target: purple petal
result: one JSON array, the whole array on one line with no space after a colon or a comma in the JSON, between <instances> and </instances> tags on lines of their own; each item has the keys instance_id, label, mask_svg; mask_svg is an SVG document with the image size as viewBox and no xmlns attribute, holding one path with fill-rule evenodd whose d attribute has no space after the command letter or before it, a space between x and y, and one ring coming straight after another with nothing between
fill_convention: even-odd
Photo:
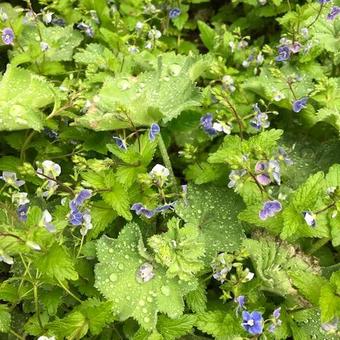
<instances>
[{"instance_id":1,"label":"purple petal","mask_svg":"<svg viewBox=\"0 0 340 340\"><path fill-rule=\"evenodd\" d=\"M269 175L265 174L261 174L256 176L256 181L257 179L258 183L264 186L269 185L271 183L271 179L270 179Z\"/></svg>"}]
</instances>

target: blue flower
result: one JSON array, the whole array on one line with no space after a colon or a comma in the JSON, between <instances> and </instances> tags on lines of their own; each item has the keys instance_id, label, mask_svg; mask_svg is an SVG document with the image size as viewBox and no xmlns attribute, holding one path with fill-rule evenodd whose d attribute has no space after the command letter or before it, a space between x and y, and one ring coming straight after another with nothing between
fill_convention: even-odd
<instances>
[{"instance_id":1,"label":"blue flower","mask_svg":"<svg viewBox=\"0 0 340 340\"><path fill-rule=\"evenodd\" d=\"M14 39L14 33L12 29L10 28L4 28L2 31L2 40L4 44L9 45L13 43Z\"/></svg>"},{"instance_id":2,"label":"blue flower","mask_svg":"<svg viewBox=\"0 0 340 340\"><path fill-rule=\"evenodd\" d=\"M244 307L246 299L245 296L241 295L237 297L234 300L238 305L236 309L236 313L238 314L240 310L241 310L246 307Z\"/></svg>"},{"instance_id":3,"label":"blue flower","mask_svg":"<svg viewBox=\"0 0 340 340\"><path fill-rule=\"evenodd\" d=\"M127 150L127 146L126 141L120 138L120 137L115 136L111 137L115 140L116 144L119 148L123 150Z\"/></svg>"},{"instance_id":4,"label":"blue flower","mask_svg":"<svg viewBox=\"0 0 340 340\"><path fill-rule=\"evenodd\" d=\"M207 114L201 117L200 121L201 125L206 133L210 136L213 136L217 134L217 132L213 127L213 116L209 113L207 113Z\"/></svg>"},{"instance_id":5,"label":"blue flower","mask_svg":"<svg viewBox=\"0 0 340 340\"><path fill-rule=\"evenodd\" d=\"M282 323L283 322L279 319L281 314L281 307L279 307L273 311L273 319L270 319L274 322L269 326L268 330L271 334L272 333L275 331L276 327L281 325Z\"/></svg>"},{"instance_id":6,"label":"blue flower","mask_svg":"<svg viewBox=\"0 0 340 340\"><path fill-rule=\"evenodd\" d=\"M174 207L174 202L168 204L166 204L159 206L153 210L155 211L153 212L160 212L173 209Z\"/></svg>"},{"instance_id":7,"label":"blue flower","mask_svg":"<svg viewBox=\"0 0 340 340\"><path fill-rule=\"evenodd\" d=\"M264 203L262 210L260 210L259 214L259 218L262 220L266 220L269 217L273 217L274 215L282 210L282 206L280 202L276 200L272 201L268 201Z\"/></svg>"},{"instance_id":8,"label":"blue flower","mask_svg":"<svg viewBox=\"0 0 340 340\"><path fill-rule=\"evenodd\" d=\"M257 311L254 311L250 313L246 311L243 311L242 314L243 321L241 325L247 332L253 335L257 335L262 333L263 329L263 318L261 313Z\"/></svg>"},{"instance_id":9,"label":"blue flower","mask_svg":"<svg viewBox=\"0 0 340 340\"><path fill-rule=\"evenodd\" d=\"M19 220L23 222L27 220L27 214L29 206L29 205L27 202L26 204L20 205L17 209L17 215Z\"/></svg>"},{"instance_id":10,"label":"blue flower","mask_svg":"<svg viewBox=\"0 0 340 340\"><path fill-rule=\"evenodd\" d=\"M143 215L148 218L152 218L155 214L156 213L152 210L147 209L142 203L136 203L132 205L131 209L133 212L134 210L137 215Z\"/></svg>"},{"instance_id":11,"label":"blue flower","mask_svg":"<svg viewBox=\"0 0 340 340\"><path fill-rule=\"evenodd\" d=\"M2 176L0 176L0 179L4 180L6 183L14 187L18 188L26 183L25 182L24 180L17 180L17 176L15 172L3 171L2 174Z\"/></svg>"},{"instance_id":12,"label":"blue flower","mask_svg":"<svg viewBox=\"0 0 340 340\"><path fill-rule=\"evenodd\" d=\"M154 141L156 137L159 133L160 132L160 128L158 124L157 123L153 123L150 128L149 133L149 139L150 141Z\"/></svg>"},{"instance_id":13,"label":"blue flower","mask_svg":"<svg viewBox=\"0 0 340 340\"><path fill-rule=\"evenodd\" d=\"M75 205L78 206L82 205L84 202L86 200L90 198L92 194L91 190L86 189L82 189L84 190L81 190L74 200Z\"/></svg>"},{"instance_id":14,"label":"blue flower","mask_svg":"<svg viewBox=\"0 0 340 340\"><path fill-rule=\"evenodd\" d=\"M300 99L294 101L292 107L293 111L297 113L301 111L301 110L307 106L308 97L304 97Z\"/></svg>"},{"instance_id":15,"label":"blue flower","mask_svg":"<svg viewBox=\"0 0 340 340\"><path fill-rule=\"evenodd\" d=\"M181 14L181 10L178 8L173 8L169 10L168 15L170 19L173 19L177 17Z\"/></svg>"},{"instance_id":16,"label":"blue flower","mask_svg":"<svg viewBox=\"0 0 340 340\"><path fill-rule=\"evenodd\" d=\"M54 25L62 27L65 27L66 23L64 19L62 18L58 18L56 17L52 19L51 23Z\"/></svg>"},{"instance_id":17,"label":"blue flower","mask_svg":"<svg viewBox=\"0 0 340 340\"><path fill-rule=\"evenodd\" d=\"M93 38L94 36L94 32L92 27L84 23L79 23L77 26L78 29L85 32L85 33L88 37Z\"/></svg>"},{"instance_id":18,"label":"blue flower","mask_svg":"<svg viewBox=\"0 0 340 340\"><path fill-rule=\"evenodd\" d=\"M270 184L271 183L271 179L268 173L268 162L266 161L258 161L255 166L255 170L257 174L256 177L257 182L262 185L265 186Z\"/></svg>"},{"instance_id":19,"label":"blue flower","mask_svg":"<svg viewBox=\"0 0 340 340\"><path fill-rule=\"evenodd\" d=\"M250 125L256 129L258 130L261 128L267 128L270 126L270 122L268 120L268 115L265 113L261 112L261 111L258 106L258 103L257 103L253 105L253 107L254 111L258 113L257 114L250 122Z\"/></svg>"},{"instance_id":20,"label":"blue flower","mask_svg":"<svg viewBox=\"0 0 340 340\"><path fill-rule=\"evenodd\" d=\"M316 216L313 212L309 211L305 211L301 214L303 214L303 217L308 226L315 227L316 225Z\"/></svg>"},{"instance_id":21,"label":"blue flower","mask_svg":"<svg viewBox=\"0 0 340 340\"><path fill-rule=\"evenodd\" d=\"M73 209L70 214L69 216L69 220L72 225L77 226L81 225L83 222L83 214L77 209Z\"/></svg>"},{"instance_id":22,"label":"blue flower","mask_svg":"<svg viewBox=\"0 0 340 340\"><path fill-rule=\"evenodd\" d=\"M317 1L321 4L325 4L331 1L332 0L319 0Z\"/></svg>"},{"instance_id":23,"label":"blue flower","mask_svg":"<svg viewBox=\"0 0 340 340\"><path fill-rule=\"evenodd\" d=\"M278 47L278 56L274 59L279 62L280 62L288 60L290 57L290 50L289 46L285 45Z\"/></svg>"},{"instance_id":24,"label":"blue flower","mask_svg":"<svg viewBox=\"0 0 340 340\"><path fill-rule=\"evenodd\" d=\"M327 16L327 19L330 20L334 20L340 13L340 7L338 6L333 6Z\"/></svg>"}]
</instances>

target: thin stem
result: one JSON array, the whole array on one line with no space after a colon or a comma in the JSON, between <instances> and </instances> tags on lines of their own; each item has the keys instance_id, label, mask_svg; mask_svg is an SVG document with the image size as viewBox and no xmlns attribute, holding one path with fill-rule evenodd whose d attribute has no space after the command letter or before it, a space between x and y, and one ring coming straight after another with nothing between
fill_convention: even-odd
<instances>
[{"instance_id":1,"label":"thin stem","mask_svg":"<svg viewBox=\"0 0 340 340\"><path fill-rule=\"evenodd\" d=\"M330 208L334 207L336 203L334 202L325 207L315 212L315 214L319 214L329 209Z\"/></svg>"},{"instance_id":2,"label":"thin stem","mask_svg":"<svg viewBox=\"0 0 340 340\"><path fill-rule=\"evenodd\" d=\"M27 147L30 142L36 133L37 132L33 130L28 136L25 141L23 145L22 146L20 154L20 159L21 161L25 161L25 152L27 149Z\"/></svg>"},{"instance_id":3,"label":"thin stem","mask_svg":"<svg viewBox=\"0 0 340 340\"><path fill-rule=\"evenodd\" d=\"M170 177L172 181L174 187L176 191L177 194L178 192L178 188L176 178L174 174L171 162L163 139L160 132L159 134L158 137L158 144L159 150L163 159L164 164L169 171L170 173Z\"/></svg>"},{"instance_id":4,"label":"thin stem","mask_svg":"<svg viewBox=\"0 0 340 340\"><path fill-rule=\"evenodd\" d=\"M238 124L239 128L239 132L241 140L243 139L243 124L242 120L238 114L235 108L232 104L228 99L229 98L224 97L221 102L230 109L232 113Z\"/></svg>"},{"instance_id":5,"label":"thin stem","mask_svg":"<svg viewBox=\"0 0 340 340\"><path fill-rule=\"evenodd\" d=\"M70 193L73 195L74 195L74 191L69 187L65 185L61 182L56 179L55 179L44 174L40 172L37 172L37 174L42 176L57 183L60 186L64 188Z\"/></svg>"},{"instance_id":6,"label":"thin stem","mask_svg":"<svg viewBox=\"0 0 340 340\"><path fill-rule=\"evenodd\" d=\"M34 284L33 288L34 300L36 313L39 325L42 331L44 329L41 318L40 313L40 308L38 298L38 289L36 284Z\"/></svg>"},{"instance_id":7,"label":"thin stem","mask_svg":"<svg viewBox=\"0 0 340 340\"><path fill-rule=\"evenodd\" d=\"M311 255L313 254L321 248L326 244L328 243L330 239L327 237L323 238L322 238L315 242L310 249L309 248L308 254Z\"/></svg>"},{"instance_id":8,"label":"thin stem","mask_svg":"<svg viewBox=\"0 0 340 340\"><path fill-rule=\"evenodd\" d=\"M22 336L17 333L12 329L10 329L9 332L10 333L16 337L17 338L21 340L25 340L25 337Z\"/></svg>"},{"instance_id":9,"label":"thin stem","mask_svg":"<svg viewBox=\"0 0 340 340\"><path fill-rule=\"evenodd\" d=\"M80 245L78 250L76 258L79 258L79 256L81 252L84 240L85 235L82 235L81 242L80 240Z\"/></svg>"},{"instance_id":10,"label":"thin stem","mask_svg":"<svg viewBox=\"0 0 340 340\"><path fill-rule=\"evenodd\" d=\"M318 19L321 14L324 4L322 3L321 3L318 13L316 17L312 23L306 27L307 29L311 27Z\"/></svg>"},{"instance_id":11,"label":"thin stem","mask_svg":"<svg viewBox=\"0 0 340 340\"><path fill-rule=\"evenodd\" d=\"M289 81L287 81L287 83L291 92L292 93L295 100L297 100L297 96L296 96L292 86L292 83Z\"/></svg>"},{"instance_id":12,"label":"thin stem","mask_svg":"<svg viewBox=\"0 0 340 340\"><path fill-rule=\"evenodd\" d=\"M81 300L74 294L59 280L58 281L59 285L71 296L80 303L82 303L82 300Z\"/></svg>"}]
</instances>

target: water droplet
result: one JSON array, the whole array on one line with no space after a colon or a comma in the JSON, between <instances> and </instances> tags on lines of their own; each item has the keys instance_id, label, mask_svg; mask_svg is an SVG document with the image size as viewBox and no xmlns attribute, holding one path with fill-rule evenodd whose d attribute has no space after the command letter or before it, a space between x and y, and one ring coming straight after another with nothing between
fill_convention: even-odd
<instances>
[{"instance_id":1,"label":"water droplet","mask_svg":"<svg viewBox=\"0 0 340 340\"><path fill-rule=\"evenodd\" d=\"M145 301L143 300L139 300L139 304L140 306L144 306L145 305Z\"/></svg>"},{"instance_id":2,"label":"water droplet","mask_svg":"<svg viewBox=\"0 0 340 340\"><path fill-rule=\"evenodd\" d=\"M118 266L119 270L123 270L124 268L124 266L121 262Z\"/></svg>"},{"instance_id":3,"label":"water droplet","mask_svg":"<svg viewBox=\"0 0 340 340\"><path fill-rule=\"evenodd\" d=\"M166 295L164 296L169 296L170 294L170 288L167 286L162 286L161 289L162 294Z\"/></svg>"},{"instance_id":4,"label":"water droplet","mask_svg":"<svg viewBox=\"0 0 340 340\"><path fill-rule=\"evenodd\" d=\"M113 249L111 247L108 251L109 253L113 253Z\"/></svg>"},{"instance_id":5,"label":"water droplet","mask_svg":"<svg viewBox=\"0 0 340 340\"><path fill-rule=\"evenodd\" d=\"M145 283L151 280L155 275L155 274L153 271L153 267L150 263L144 262L139 268L136 273L136 278L137 282L141 283Z\"/></svg>"},{"instance_id":6,"label":"water droplet","mask_svg":"<svg viewBox=\"0 0 340 340\"><path fill-rule=\"evenodd\" d=\"M112 282L113 282L117 281L118 277L117 275L118 274L112 273L109 278Z\"/></svg>"},{"instance_id":7,"label":"water droplet","mask_svg":"<svg viewBox=\"0 0 340 340\"><path fill-rule=\"evenodd\" d=\"M150 318L148 317L146 317L143 319L145 323L149 323L150 322Z\"/></svg>"}]
</instances>

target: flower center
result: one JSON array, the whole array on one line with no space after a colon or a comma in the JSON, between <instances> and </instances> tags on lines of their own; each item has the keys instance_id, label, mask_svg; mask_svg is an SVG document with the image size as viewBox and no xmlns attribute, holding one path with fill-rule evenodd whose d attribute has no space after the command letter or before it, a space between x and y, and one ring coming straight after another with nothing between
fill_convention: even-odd
<instances>
[{"instance_id":1,"label":"flower center","mask_svg":"<svg viewBox=\"0 0 340 340\"><path fill-rule=\"evenodd\" d=\"M250 320L248 320L247 325L252 326L254 326L254 320L252 319Z\"/></svg>"}]
</instances>

